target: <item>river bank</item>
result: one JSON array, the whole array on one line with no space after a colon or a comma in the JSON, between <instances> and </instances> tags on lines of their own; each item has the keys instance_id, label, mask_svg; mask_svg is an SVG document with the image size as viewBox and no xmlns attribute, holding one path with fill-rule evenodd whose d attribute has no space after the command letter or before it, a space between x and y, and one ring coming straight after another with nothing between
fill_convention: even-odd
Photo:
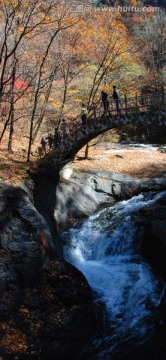
<instances>
[{"instance_id":1,"label":"river bank","mask_svg":"<svg viewBox=\"0 0 166 360\"><path fill-rule=\"evenodd\" d=\"M164 147L158 147L157 145L143 144L126 144L128 143L120 144L102 143L95 146L91 143L89 149L89 159L84 159L85 148L81 149L81 150L77 155L74 162L74 169L79 170L92 170L97 169L109 171L113 173L120 174L125 174L135 178L143 179L161 176L166 170L166 149L164 153Z\"/></svg>"},{"instance_id":2,"label":"river bank","mask_svg":"<svg viewBox=\"0 0 166 360\"><path fill-rule=\"evenodd\" d=\"M85 148L81 149L79 153L76 156L73 165L74 169L79 170L90 170L97 169L111 171L112 173L125 174L135 178L148 178L161 176L166 170L166 152L162 152L162 146L160 151L160 147L154 146L142 144L115 144L107 142L109 143L102 143L95 146L90 146L89 151L89 158L84 160ZM28 172L32 163L38 160L37 154L34 155L30 164L26 163L26 155L24 151L17 147L14 149L14 153L9 154L6 149L2 147L0 150L0 180L11 185L18 186L27 178L27 170Z\"/></svg>"}]
</instances>

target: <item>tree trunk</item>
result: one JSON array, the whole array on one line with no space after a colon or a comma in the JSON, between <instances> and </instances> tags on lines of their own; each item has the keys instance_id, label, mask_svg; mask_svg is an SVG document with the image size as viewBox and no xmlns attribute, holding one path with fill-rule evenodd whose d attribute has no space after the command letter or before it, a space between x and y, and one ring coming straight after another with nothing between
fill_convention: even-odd
<instances>
[{"instance_id":1,"label":"tree trunk","mask_svg":"<svg viewBox=\"0 0 166 360\"><path fill-rule=\"evenodd\" d=\"M2 140L8 125L10 120L10 115L12 114L9 113L8 117L4 125L2 132L0 136L0 144Z\"/></svg>"},{"instance_id":2,"label":"tree trunk","mask_svg":"<svg viewBox=\"0 0 166 360\"><path fill-rule=\"evenodd\" d=\"M89 144L86 145L85 154L85 159L88 159L89 149Z\"/></svg>"},{"instance_id":3,"label":"tree trunk","mask_svg":"<svg viewBox=\"0 0 166 360\"><path fill-rule=\"evenodd\" d=\"M37 97L38 93L35 94L35 99L34 104L33 111L31 119L30 127L29 138L28 150L27 155L27 162L29 162L30 158L31 149L33 137L33 133L34 119L35 114L36 110L37 102Z\"/></svg>"},{"instance_id":4,"label":"tree trunk","mask_svg":"<svg viewBox=\"0 0 166 360\"><path fill-rule=\"evenodd\" d=\"M10 120L10 127L9 134L8 147L8 151L12 153L13 152L12 149L12 142L13 138L14 126L13 127L14 121L14 105L13 107Z\"/></svg>"},{"instance_id":5,"label":"tree trunk","mask_svg":"<svg viewBox=\"0 0 166 360\"><path fill-rule=\"evenodd\" d=\"M45 99L42 111L41 112L40 118L39 119L35 125L34 128L33 142L37 136L38 132L43 121L44 116L45 112L46 106L48 102L52 87L54 77L51 77L50 81L49 86L45 95Z\"/></svg>"}]
</instances>

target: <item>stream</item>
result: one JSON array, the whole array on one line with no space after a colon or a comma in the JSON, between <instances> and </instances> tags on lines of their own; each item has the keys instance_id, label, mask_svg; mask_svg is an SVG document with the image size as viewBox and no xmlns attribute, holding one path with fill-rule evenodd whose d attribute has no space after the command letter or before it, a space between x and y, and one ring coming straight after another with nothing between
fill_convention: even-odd
<instances>
[{"instance_id":1,"label":"stream","mask_svg":"<svg viewBox=\"0 0 166 360\"><path fill-rule=\"evenodd\" d=\"M80 355L80 359L95 359L114 360L119 359L119 354L124 353L130 349L134 348L135 344L140 345L147 341L152 335L158 320L157 315L157 310L164 292L165 284L161 279L155 276L149 264L144 261L140 254L140 250L143 232L143 226L136 224L136 215L140 208L153 203L162 196L165 192L159 193L142 194L135 196L129 200L122 201L91 216L86 220L78 222L74 227L66 231L62 234L64 241L64 255L65 259L79 269L85 276L93 291L98 325L98 331L94 340ZM124 359L123 355L120 359Z\"/></svg>"}]
</instances>

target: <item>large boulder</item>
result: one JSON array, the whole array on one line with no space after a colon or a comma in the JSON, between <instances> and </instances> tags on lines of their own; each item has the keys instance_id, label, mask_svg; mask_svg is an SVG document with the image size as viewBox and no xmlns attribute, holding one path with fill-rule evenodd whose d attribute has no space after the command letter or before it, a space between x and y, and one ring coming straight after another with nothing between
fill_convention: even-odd
<instances>
[{"instance_id":1,"label":"large boulder","mask_svg":"<svg viewBox=\"0 0 166 360\"><path fill-rule=\"evenodd\" d=\"M114 175L110 172L90 171L85 172L74 172L69 179L63 178L61 177L59 182L56 188L56 200L54 208L54 216L60 230L69 226L74 222L79 219L90 215L101 208L101 207L113 204L118 199L122 198L129 190L131 185L132 179L128 177L124 177L120 175Z\"/></svg>"},{"instance_id":2,"label":"large boulder","mask_svg":"<svg viewBox=\"0 0 166 360\"><path fill-rule=\"evenodd\" d=\"M161 178L155 178L151 180L146 180L134 179L129 176L120 174L114 174L109 171L92 170L94 171L78 172L74 172L69 179L61 177L58 184L54 190L56 193L56 199L54 205L54 217L56 220L57 225L60 230L69 226L75 221L83 217L88 216L101 208L101 207L113 204L115 201L129 198L139 193L152 190L161 190L166 188L166 176L163 175Z\"/></svg>"},{"instance_id":3,"label":"large boulder","mask_svg":"<svg viewBox=\"0 0 166 360\"><path fill-rule=\"evenodd\" d=\"M140 210L141 220L144 226L144 234L142 250L143 255L149 260L151 264L153 264L158 267L165 277L166 271L166 260L165 262L166 256L166 195L164 191L162 196L153 204L145 207Z\"/></svg>"},{"instance_id":4,"label":"large boulder","mask_svg":"<svg viewBox=\"0 0 166 360\"><path fill-rule=\"evenodd\" d=\"M0 323L0 358L7 360L44 360L46 359L51 360L55 358L59 360L73 359L78 359L78 356L85 345L91 339L94 334L95 328L95 318L91 291L83 275L75 268L62 260L58 259L50 262L48 266L44 271L42 279L38 284L33 284L25 287L14 311L4 313ZM6 303L9 301L9 293L5 295Z\"/></svg>"},{"instance_id":5,"label":"large boulder","mask_svg":"<svg viewBox=\"0 0 166 360\"><path fill-rule=\"evenodd\" d=\"M1 183L0 186L0 287L1 295L7 291L14 291L28 284L32 281L38 280L41 275L43 262L46 258L46 254L52 246L52 241L49 229L43 217L38 212L33 205L26 191L20 188L16 188Z\"/></svg>"},{"instance_id":6,"label":"large boulder","mask_svg":"<svg viewBox=\"0 0 166 360\"><path fill-rule=\"evenodd\" d=\"M94 317L92 295L90 288L82 274L72 266L61 259L55 257L50 263L49 258L54 249L52 238L47 224L45 220L35 208L26 191L21 188L16 188L0 183L0 290L1 294L0 303L0 313L1 317L0 326L0 358L5 360L12 359L24 360L51 359L55 357L60 360L68 358L74 359L88 340L93 335L95 322Z\"/></svg>"}]
</instances>

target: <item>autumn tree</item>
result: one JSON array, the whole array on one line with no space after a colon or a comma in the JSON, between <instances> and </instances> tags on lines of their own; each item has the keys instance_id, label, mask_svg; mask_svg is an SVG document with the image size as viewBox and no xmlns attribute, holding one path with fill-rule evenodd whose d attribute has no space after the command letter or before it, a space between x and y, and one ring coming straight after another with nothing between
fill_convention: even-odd
<instances>
[{"instance_id":1,"label":"autumn tree","mask_svg":"<svg viewBox=\"0 0 166 360\"><path fill-rule=\"evenodd\" d=\"M88 19L84 19L81 31L82 33L82 43L80 47L80 53L82 53L82 61L85 61L89 66L83 74L84 78L84 86L85 92L83 100L87 102L90 107L97 97L98 100L100 91L104 86L109 92L116 77L116 81L121 80L118 74L123 74L125 68L130 65L134 58L135 54L135 50L129 33L124 25L120 14L114 14L110 18L106 12L99 13L93 12L95 13L89 14ZM85 82L88 76L88 83Z\"/></svg>"},{"instance_id":2,"label":"autumn tree","mask_svg":"<svg viewBox=\"0 0 166 360\"><path fill-rule=\"evenodd\" d=\"M60 32L64 31L69 28L74 26L79 20L79 18L72 15L67 7L62 5L63 6L58 6L58 11L54 12L52 10L49 16L49 20L47 24L47 36L45 36L46 43L44 48L41 50L43 50L40 54L40 58L38 63L37 74L36 79L37 79L36 83L36 87L34 93L33 106L32 111L32 115L30 121L29 143L27 157L27 161L29 161L30 157L31 148L34 135L35 124L34 124L36 112L37 110L38 100L41 94L47 85L50 87L45 97L45 104L47 100L48 101L51 90L53 77L57 65L54 65L54 72L48 73L49 68L48 63L50 63L50 59L49 59L52 47L53 44L57 36ZM51 88L50 86L51 83Z\"/></svg>"},{"instance_id":3,"label":"autumn tree","mask_svg":"<svg viewBox=\"0 0 166 360\"><path fill-rule=\"evenodd\" d=\"M2 2L0 10L0 14L2 26L2 32L0 54L0 62L1 66L0 79L0 95L1 105L5 102L9 103L8 114L0 139L1 140L8 125L11 124L11 130L13 127L13 119L14 103L19 99L14 96L14 89L15 81L18 76L20 68L25 68L25 63L30 56L31 71L27 72L30 76L28 86L31 86L31 105L32 105L30 122L29 139L28 154L27 159L29 160L35 125L35 119L38 103L42 95L44 95L44 99L39 123L37 125L35 130L36 132L41 122L45 106L49 98L54 77L56 70L56 65L50 66L50 50L55 39L58 33L66 29L76 23L75 16L71 15L69 10L62 2L59 6L56 1L52 1L48 2L36 0L32 2L27 1L23 2L22 1ZM11 140L12 130L10 133L10 149L11 147ZM38 48L35 47L38 41ZM13 59L19 60L14 62ZM30 48L32 52L30 55ZM12 88L12 97L11 95ZM24 75L25 78L25 70Z\"/></svg>"},{"instance_id":4,"label":"autumn tree","mask_svg":"<svg viewBox=\"0 0 166 360\"><path fill-rule=\"evenodd\" d=\"M121 73L125 67L129 62L133 48L130 37L125 26L121 20L121 16L119 14L109 18L106 13L93 13L83 20L82 23L81 33L82 35L80 47L80 53L82 53L82 61L89 65L86 69L87 74L83 73L84 78L86 80L88 75L90 78L88 82L88 89L84 79L84 86L85 92L83 99L87 104L90 110L96 101L101 101L101 89L104 88L109 92L113 83L115 74ZM88 156L88 145L86 151L86 156Z\"/></svg>"},{"instance_id":5,"label":"autumn tree","mask_svg":"<svg viewBox=\"0 0 166 360\"><path fill-rule=\"evenodd\" d=\"M88 65L83 58L80 59L80 43L82 35L77 23L74 27L70 28L63 32L59 33L58 44L58 55L57 62L59 66L59 74L60 78L63 82L61 93L61 104L59 116L59 121L61 121L63 117L65 105L67 97L67 92L69 87L74 80L79 77L80 74L85 71Z\"/></svg>"},{"instance_id":6,"label":"autumn tree","mask_svg":"<svg viewBox=\"0 0 166 360\"><path fill-rule=\"evenodd\" d=\"M137 43L139 43L140 49L140 56L146 67L146 75L143 79L143 86L149 87L154 91L160 91L164 86L166 78L166 17L166 12L162 11L152 16L148 16L140 23L138 23L135 29L135 33L137 37Z\"/></svg>"},{"instance_id":7,"label":"autumn tree","mask_svg":"<svg viewBox=\"0 0 166 360\"><path fill-rule=\"evenodd\" d=\"M25 2L19 1L1 2L0 9L1 34L0 47L0 95L1 109L5 103L10 105L7 106L8 114L3 130L0 137L0 141L1 141L7 126L11 120L11 127L9 145L9 149L11 149L11 140L13 124L13 120L14 102L16 102L20 96L15 99L14 94L14 90L15 80L17 79L20 60L24 52L24 48L23 43L25 39L28 41L28 37L33 33L33 37L42 30L40 29L47 24L49 14L52 9L53 5L46 6L44 1L36 0L32 2ZM24 95L24 89L21 95Z\"/></svg>"}]
</instances>

